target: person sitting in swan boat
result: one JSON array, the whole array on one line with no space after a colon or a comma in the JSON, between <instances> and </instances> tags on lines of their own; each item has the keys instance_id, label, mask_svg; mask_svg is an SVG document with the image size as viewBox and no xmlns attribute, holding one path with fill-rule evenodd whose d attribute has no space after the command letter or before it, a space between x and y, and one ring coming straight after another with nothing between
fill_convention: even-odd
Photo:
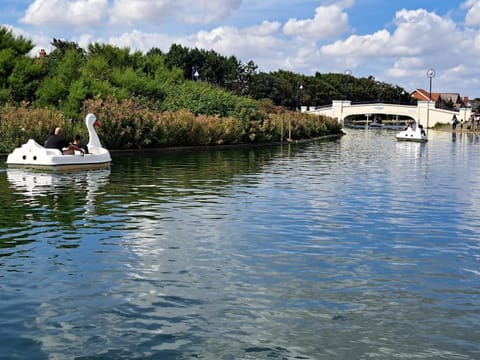
<instances>
[{"instance_id":1,"label":"person sitting in swan boat","mask_svg":"<svg viewBox=\"0 0 480 360\"><path fill-rule=\"evenodd\" d=\"M84 154L88 154L88 146L86 145L82 145L81 142L81 138L79 134L76 134L74 138L73 145L75 145L81 149L85 150L84 151Z\"/></svg>"},{"instance_id":2,"label":"person sitting in swan boat","mask_svg":"<svg viewBox=\"0 0 480 360\"><path fill-rule=\"evenodd\" d=\"M54 148L58 149L65 155L73 155L77 151L81 152L82 156L84 155L85 151L79 147L65 140L63 136L63 130L61 127L57 127L53 133L49 136L45 142L45 148Z\"/></svg>"}]
</instances>

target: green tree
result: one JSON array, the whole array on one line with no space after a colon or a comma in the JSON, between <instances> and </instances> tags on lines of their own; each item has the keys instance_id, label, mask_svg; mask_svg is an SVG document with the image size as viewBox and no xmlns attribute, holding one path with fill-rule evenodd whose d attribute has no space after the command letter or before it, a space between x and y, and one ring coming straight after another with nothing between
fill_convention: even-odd
<instances>
[{"instance_id":1,"label":"green tree","mask_svg":"<svg viewBox=\"0 0 480 360\"><path fill-rule=\"evenodd\" d=\"M36 93L43 79L44 71L43 65L41 59L32 59L28 57L20 57L16 62L7 82L10 89L11 99L13 102L18 103L24 101L32 103L36 100Z\"/></svg>"},{"instance_id":2,"label":"green tree","mask_svg":"<svg viewBox=\"0 0 480 360\"><path fill-rule=\"evenodd\" d=\"M0 25L0 102L5 103L14 99L18 101L19 99L23 100L22 96L30 97L32 88L36 85L32 84L29 89L24 89L20 86L22 77L26 80L35 78L35 70L30 65L27 60L27 54L34 48L32 41L28 40L21 36L14 36L11 30L5 27ZM28 68L22 73L21 68L15 65L20 62ZM14 85L13 90L9 85Z\"/></svg>"},{"instance_id":3,"label":"green tree","mask_svg":"<svg viewBox=\"0 0 480 360\"><path fill-rule=\"evenodd\" d=\"M63 55L69 50L73 50L80 53L84 53L84 50L75 42L62 40L54 38L53 38L51 42L51 45Z\"/></svg>"},{"instance_id":4,"label":"green tree","mask_svg":"<svg viewBox=\"0 0 480 360\"><path fill-rule=\"evenodd\" d=\"M57 63L55 68L50 68L50 76L45 79L40 86L37 92L37 98L36 103L38 106L51 107L59 107L68 103L64 101L68 96L71 84L81 76L81 69L84 63L84 58L83 54L75 49L67 49L61 58L59 56L56 60ZM70 112L71 109L66 109ZM71 104L67 106L70 108Z\"/></svg>"},{"instance_id":5,"label":"green tree","mask_svg":"<svg viewBox=\"0 0 480 360\"><path fill-rule=\"evenodd\" d=\"M192 73L192 66L194 66L190 58L190 53L189 49L180 45L176 44L172 44L169 50L165 56L165 62L166 66L170 69L175 68L182 69L184 73L184 78L191 79Z\"/></svg>"}]
</instances>

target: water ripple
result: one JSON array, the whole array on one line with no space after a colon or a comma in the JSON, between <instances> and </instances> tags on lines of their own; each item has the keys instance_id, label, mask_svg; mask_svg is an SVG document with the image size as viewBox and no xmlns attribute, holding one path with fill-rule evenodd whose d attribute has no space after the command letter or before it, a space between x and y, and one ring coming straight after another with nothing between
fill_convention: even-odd
<instances>
[{"instance_id":1,"label":"water ripple","mask_svg":"<svg viewBox=\"0 0 480 360\"><path fill-rule=\"evenodd\" d=\"M396 143L391 132L349 131L341 140L278 147L117 156L110 170L64 174L1 170L0 181L5 182L0 205L3 217L0 221L0 354L8 354L10 358L144 359L173 358L257 359L408 358L437 359L479 359L480 287L480 244L478 240L480 192L480 147L470 137L431 132L429 144Z\"/></svg>"}]
</instances>

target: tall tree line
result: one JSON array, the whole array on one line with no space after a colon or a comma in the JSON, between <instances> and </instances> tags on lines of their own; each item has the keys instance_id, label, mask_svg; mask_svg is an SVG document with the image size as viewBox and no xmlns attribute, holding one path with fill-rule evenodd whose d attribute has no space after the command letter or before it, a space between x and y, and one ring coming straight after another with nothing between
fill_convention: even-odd
<instances>
[{"instance_id":1,"label":"tall tree line","mask_svg":"<svg viewBox=\"0 0 480 360\"><path fill-rule=\"evenodd\" d=\"M258 67L251 61L245 64L233 56L223 56L212 50L190 49L174 43L166 53L155 47L146 53L99 43L93 43L83 50L77 43L55 39L51 43L53 50L49 53L33 57L29 56L35 44L22 36L16 37L7 28L0 26L0 105L28 103L34 106L58 108L71 117L80 115L85 100L110 96L119 100L130 98L156 110L173 110L186 106L175 101L172 97L185 98L216 88L222 89L238 96L258 100L267 99L274 104L293 109L299 104L319 106L330 104L332 100L347 99L355 102L359 101L410 102L409 94L401 87L377 81L373 78L357 78L350 75L333 73L308 76L282 70L267 73L258 71ZM210 112L214 114L224 115L218 105L200 105L197 101L194 112ZM208 101L229 102L223 96L213 92Z\"/></svg>"}]
</instances>

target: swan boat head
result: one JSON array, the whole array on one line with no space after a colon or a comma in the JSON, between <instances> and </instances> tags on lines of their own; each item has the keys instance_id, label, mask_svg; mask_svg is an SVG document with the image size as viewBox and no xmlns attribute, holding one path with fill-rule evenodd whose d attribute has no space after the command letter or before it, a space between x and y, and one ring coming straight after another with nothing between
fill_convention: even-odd
<instances>
[{"instance_id":1,"label":"swan boat head","mask_svg":"<svg viewBox=\"0 0 480 360\"><path fill-rule=\"evenodd\" d=\"M95 126L101 126L101 124L93 113L89 113L85 118L85 123L88 131L89 137L89 141L87 145L90 148L102 148L102 146L98 136L95 129Z\"/></svg>"}]
</instances>

